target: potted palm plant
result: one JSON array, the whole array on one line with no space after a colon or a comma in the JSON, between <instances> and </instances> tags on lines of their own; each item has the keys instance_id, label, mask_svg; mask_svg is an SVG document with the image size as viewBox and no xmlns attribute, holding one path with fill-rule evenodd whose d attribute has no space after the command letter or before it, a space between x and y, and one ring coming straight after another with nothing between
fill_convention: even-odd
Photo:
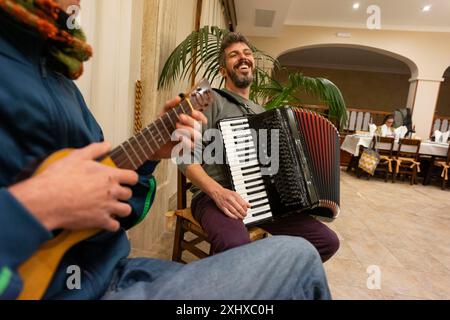
<instances>
[{"instance_id":1,"label":"potted palm plant","mask_svg":"<svg viewBox=\"0 0 450 320\"><path fill-rule=\"evenodd\" d=\"M328 107L327 116L338 127L342 127L347 119L347 111L343 97L337 86L327 79L308 77L298 72L291 72L281 67L279 61L254 47L253 49L256 63L254 80L251 90L250 98L269 109L292 104L299 105L302 101L295 95L302 91L317 98ZM206 26L192 33L176 47L167 60L163 68L159 79L158 88L168 88L173 85L175 81L183 79L190 79L192 83L198 77L205 78L212 82L220 77L218 60L221 41L224 35L230 31L214 26ZM287 72L287 81L282 83L271 76L277 72ZM222 78L220 86L224 83Z\"/></svg>"}]
</instances>

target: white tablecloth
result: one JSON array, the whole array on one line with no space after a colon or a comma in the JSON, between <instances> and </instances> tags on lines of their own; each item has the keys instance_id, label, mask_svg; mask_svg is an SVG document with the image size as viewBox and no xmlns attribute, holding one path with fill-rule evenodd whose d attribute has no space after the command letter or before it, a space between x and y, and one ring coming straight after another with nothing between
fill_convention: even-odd
<instances>
[{"instance_id":1,"label":"white tablecloth","mask_svg":"<svg viewBox=\"0 0 450 320\"><path fill-rule=\"evenodd\" d=\"M369 147L373 137L368 136L356 135L347 135L341 147L341 149L355 156L359 156L359 146ZM420 148L419 153L423 155L440 156L446 157L449 146L448 144L437 143L431 142L422 142ZM379 149L388 149L391 145L380 143L378 146ZM415 148L412 146L404 146L401 151L409 151L408 148ZM394 151L398 150L398 143L396 142L394 146Z\"/></svg>"}]
</instances>

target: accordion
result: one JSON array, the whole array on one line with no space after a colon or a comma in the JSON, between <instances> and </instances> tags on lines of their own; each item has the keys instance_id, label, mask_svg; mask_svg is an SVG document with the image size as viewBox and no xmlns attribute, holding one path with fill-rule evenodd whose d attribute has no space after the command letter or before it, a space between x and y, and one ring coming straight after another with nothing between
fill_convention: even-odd
<instances>
[{"instance_id":1,"label":"accordion","mask_svg":"<svg viewBox=\"0 0 450 320\"><path fill-rule=\"evenodd\" d=\"M339 184L340 166L339 133L333 124L324 117L312 112L297 108L283 107L255 115L224 119L218 122L218 127L222 135L226 161L233 189L245 200L251 204L244 222L247 226L259 224L285 215L303 212L332 219L336 218L340 211L340 195Z\"/></svg>"}]
</instances>

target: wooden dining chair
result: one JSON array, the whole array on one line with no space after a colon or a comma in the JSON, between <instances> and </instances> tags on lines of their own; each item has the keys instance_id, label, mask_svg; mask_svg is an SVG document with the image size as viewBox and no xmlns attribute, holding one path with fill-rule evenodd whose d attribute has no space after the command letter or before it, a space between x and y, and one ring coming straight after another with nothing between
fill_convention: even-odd
<instances>
[{"instance_id":1,"label":"wooden dining chair","mask_svg":"<svg viewBox=\"0 0 450 320\"><path fill-rule=\"evenodd\" d=\"M186 263L182 256L184 251L188 251L196 257L202 259L212 255L211 249L207 250L201 248L200 244L204 242L208 244L208 236L199 223L195 219L192 214L191 208L187 207L187 195L192 184L186 180L185 176L178 170L177 195L177 210L166 213L167 218L176 217L176 223L172 256L172 260L178 262ZM253 227L248 229L251 241L255 241L270 236L270 234L261 228ZM187 234L191 234L191 239L187 239Z\"/></svg>"},{"instance_id":2,"label":"wooden dining chair","mask_svg":"<svg viewBox=\"0 0 450 320\"><path fill-rule=\"evenodd\" d=\"M356 155L352 154L348 164L347 167L346 172L351 172L353 169L358 177L359 177L360 171L358 166L361 155L366 148L364 146L360 145L358 155Z\"/></svg>"},{"instance_id":3,"label":"wooden dining chair","mask_svg":"<svg viewBox=\"0 0 450 320\"><path fill-rule=\"evenodd\" d=\"M376 169L375 168L375 173L380 172L384 175L385 182L387 182L390 174L393 182L394 178L395 161L393 153L394 146L395 142L395 138L391 137L374 137L373 141L372 143L380 155L380 161ZM387 146L387 148L379 148L382 146Z\"/></svg>"},{"instance_id":4,"label":"wooden dining chair","mask_svg":"<svg viewBox=\"0 0 450 320\"><path fill-rule=\"evenodd\" d=\"M449 178L450 162L450 146L449 146L446 157L433 157L432 167L430 168L429 173L429 177L427 174L427 184L429 180L435 176L442 180L441 186L442 190L445 190L447 186ZM434 174L435 171L438 174Z\"/></svg>"},{"instance_id":5,"label":"wooden dining chair","mask_svg":"<svg viewBox=\"0 0 450 320\"><path fill-rule=\"evenodd\" d=\"M413 139L400 139L398 149L396 154L394 158L396 163L393 182L396 181L398 176L403 175L403 177L410 176L410 181L411 185L417 184L417 175L420 170L419 153L421 144L421 140Z\"/></svg>"}]
</instances>

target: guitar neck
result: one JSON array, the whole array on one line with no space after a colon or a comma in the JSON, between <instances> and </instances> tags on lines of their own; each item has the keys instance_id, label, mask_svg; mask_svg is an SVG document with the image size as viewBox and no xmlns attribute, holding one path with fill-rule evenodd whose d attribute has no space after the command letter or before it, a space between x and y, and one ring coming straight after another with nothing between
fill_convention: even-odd
<instances>
[{"instance_id":1,"label":"guitar neck","mask_svg":"<svg viewBox=\"0 0 450 320\"><path fill-rule=\"evenodd\" d=\"M142 130L141 132L129 139L114 149L108 154L117 167L124 169L136 170L152 157L162 146L171 141L171 137L181 114L192 115L192 103L187 99L181 102L177 107L171 109L162 116Z\"/></svg>"}]
</instances>

